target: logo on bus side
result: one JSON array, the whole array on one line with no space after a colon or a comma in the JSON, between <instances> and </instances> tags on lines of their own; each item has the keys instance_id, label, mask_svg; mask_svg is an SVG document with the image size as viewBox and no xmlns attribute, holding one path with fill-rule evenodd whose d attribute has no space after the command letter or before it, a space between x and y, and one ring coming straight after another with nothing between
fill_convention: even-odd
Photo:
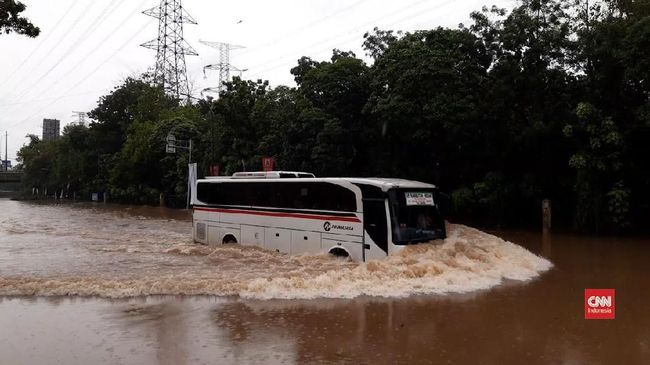
<instances>
[{"instance_id":1,"label":"logo on bus side","mask_svg":"<svg viewBox=\"0 0 650 365\"><path fill-rule=\"evenodd\" d=\"M333 226L329 221L326 221L323 225L324 230L328 232L332 229L343 230L353 230L353 227L351 226L346 226L334 224Z\"/></svg>"}]
</instances>

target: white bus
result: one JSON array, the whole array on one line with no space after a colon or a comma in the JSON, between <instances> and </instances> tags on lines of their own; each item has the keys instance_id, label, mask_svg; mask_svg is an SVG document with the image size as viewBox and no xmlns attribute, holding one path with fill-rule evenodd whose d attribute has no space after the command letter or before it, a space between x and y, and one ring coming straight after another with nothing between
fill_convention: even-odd
<instances>
[{"instance_id":1,"label":"white bus","mask_svg":"<svg viewBox=\"0 0 650 365\"><path fill-rule=\"evenodd\" d=\"M381 258L401 250L405 245L445 238L445 226L438 207L438 189L433 185L409 180L378 178L315 178L312 174L293 172L256 173L236 174L231 177L212 177L196 181L193 197L193 237L195 242L206 244L219 244L240 243L246 245L255 245L269 250L293 254L327 252L339 256L348 256L355 260L363 261Z\"/></svg>"}]
</instances>

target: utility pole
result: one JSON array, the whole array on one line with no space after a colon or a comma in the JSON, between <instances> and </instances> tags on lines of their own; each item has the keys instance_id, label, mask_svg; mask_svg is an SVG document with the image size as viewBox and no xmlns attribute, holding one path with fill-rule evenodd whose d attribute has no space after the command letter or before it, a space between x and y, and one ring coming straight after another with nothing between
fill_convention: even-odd
<instances>
[{"instance_id":1,"label":"utility pole","mask_svg":"<svg viewBox=\"0 0 650 365\"><path fill-rule=\"evenodd\" d=\"M198 24L183 8L180 0L161 0L159 6L146 10L143 14L159 19L158 38L140 45L146 48L157 50L154 77L154 83L159 86L169 95L179 100L185 96L189 102L190 93L186 70L185 55L199 55L183 38L183 23Z\"/></svg>"},{"instance_id":2,"label":"utility pole","mask_svg":"<svg viewBox=\"0 0 650 365\"><path fill-rule=\"evenodd\" d=\"M193 143L192 139L184 140L178 140L172 133L174 129L167 134L166 140L166 153L175 154L177 148L188 149L188 183L186 197L186 209L189 209L191 200L191 193L192 181L193 174L190 172L192 168L192 155ZM162 204L162 197L161 199L161 206ZM197 171L194 169L194 173Z\"/></svg>"},{"instance_id":3,"label":"utility pole","mask_svg":"<svg viewBox=\"0 0 650 365\"><path fill-rule=\"evenodd\" d=\"M5 153L4 170L5 172L8 171L8 163L9 165L8 158L8 153L7 155L8 147L8 133L6 130L5 135Z\"/></svg>"},{"instance_id":4,"label":"utility pole","mask_svg":"<svg viewBox=\"0 0 650 365\"><path fill-rule=\"evenodd\" d=\"M198 42L219 50L219 62L214 64L205 65L203 69L204 73L206 69L214 70L218 70L219 72L218 86L214 87L209 87L202 90L202 94L206 92L210 92L219 94L223 87L223 83L230 81L230 71L240 72L240 77L242 72L247 71L247 69L240 69L230 64L230 51L232 50L246 48L243 46L226 43L206 41L201 40Z\"/></svg>"}]
</instances>

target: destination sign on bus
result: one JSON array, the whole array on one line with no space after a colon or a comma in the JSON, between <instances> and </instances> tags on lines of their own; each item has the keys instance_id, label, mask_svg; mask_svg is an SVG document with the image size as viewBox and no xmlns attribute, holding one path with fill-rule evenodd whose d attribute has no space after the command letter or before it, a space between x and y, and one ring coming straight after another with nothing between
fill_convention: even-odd
<instances>
[{"instance_id":1,"label":"destination sign on bus","mask_svg":"<svg viewBox=\"0 0 650 365\"><path fill-rule=\"evenodd\" d=\"M433 193L429 192L405 192L406 204L407 206L422 205L427 205L434 206Z\"/></svg>"}]
</instances>

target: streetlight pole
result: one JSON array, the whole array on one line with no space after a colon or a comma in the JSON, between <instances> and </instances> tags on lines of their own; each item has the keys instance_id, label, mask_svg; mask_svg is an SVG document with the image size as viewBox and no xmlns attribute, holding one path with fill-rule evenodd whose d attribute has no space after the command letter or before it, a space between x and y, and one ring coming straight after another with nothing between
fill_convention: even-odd
<instances>
[{"instance_id":1,"label":"streetlight pole","mask_svg":"<svg viewBox=\"0 0 650 365\"><path fill-rule=\"evenodd\" d=\"M191 164L192 150L192 141L193 140L189 139L188 148L189 151L188 156L188 164Z\"/></svg>"},{"instance_id":2,"label":"streetlight pole","mask_svg":"<svg viewBox=\"0 0 650 365\"><path fill-rule=\"evenodd\" d=\"M4 171L7 173L9 164L7 150L8 152L8 133L6 130L5 135L5 156L4 167Z\"/></svg>"},{"instance_id":3,"label":"streetlight pole","mask_svg":"<svg viewBox=\"0 0 650 365\"><path fill-rule=\"evenodd\" d=\"M166 141L166 152L172 154L176 153L176 148L188 149L188 170L187 189L186 196L187 194L186 203L186 209L189 209L190 202L190 198L191 182L189 170L191 164L193 143L192 139L184 140L177 140L174 135L170 132L167 136Z\"/></svg>"},{"instance_id":4,"label":"streetlight pole","mask_svg":"<svg viewBox=\"0 0 650 365\"><path fill-rule=\"evenodd\" d=\"M190 210L189 209L190 203L191 183L191 176L190 171L191 167L192 147L192 141L193 140L189 139L188 148L188 172L186 200L186 209Z\"/></svg>"}]
</instances>

